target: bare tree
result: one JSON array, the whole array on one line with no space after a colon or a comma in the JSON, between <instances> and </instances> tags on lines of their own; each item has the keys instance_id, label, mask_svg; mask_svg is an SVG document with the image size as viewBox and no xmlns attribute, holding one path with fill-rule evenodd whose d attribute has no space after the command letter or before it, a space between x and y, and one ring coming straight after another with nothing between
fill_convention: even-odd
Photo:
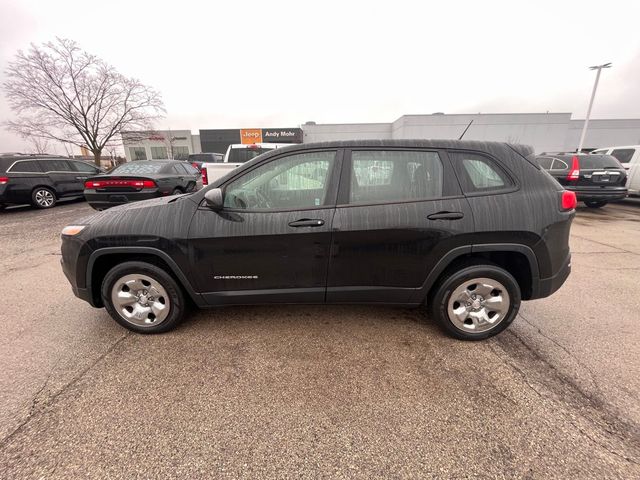
<instances>
[{"instance_id":1,"label":"bare tree","mask_svg":"<svg viewBox=\"0 0 640 480\"><path fill-rule=\"evenodd\" d=\"M29 153L39 154L43 154L48 153L49 145L49 141L48 139L35 136L28 136L27 140L30 146Z\"/></svg>"},{"instance_id":2,"label":"bare tree","mask_svg":"<svg viewBox=\"0 0 640 480\"><path fill-rule=\"evenodd\" d=\"M80 146L85 145L94 155L95 161L99 166L102 150L115 143L123 130L149 129L154 121L162 117L165 110L159 93L136 79L125 77L101 59L84 51L72 40L58 38L55 42L49 42L41 46L32 45L28 52L19 51L14 61L9 63L6 72L8 79L3 85L9 104L20 119L6 123L7 128L25 137L32 136Z\"/></svg>"}]
</instances>

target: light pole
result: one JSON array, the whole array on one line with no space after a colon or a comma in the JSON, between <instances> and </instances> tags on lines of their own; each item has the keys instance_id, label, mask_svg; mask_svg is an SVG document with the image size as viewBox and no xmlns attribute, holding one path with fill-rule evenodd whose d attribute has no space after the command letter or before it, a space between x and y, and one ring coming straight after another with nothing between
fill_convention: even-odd
<instances>
[{"instance_id":1,"label":"light pole","mask_svg":"<svg viewBox=\"0 0 640 480\"><path fill-rule=\"evenodd\" d=\"M611 68L611 63L607 63L602 65L592 66L588 68L591 70L597 70L596 78L590 100L587 113L581 135L577 151L577 153L580 153L582 149L587 130L591 112L599 80L602 68Z\"/></svg>"}]
</instances>

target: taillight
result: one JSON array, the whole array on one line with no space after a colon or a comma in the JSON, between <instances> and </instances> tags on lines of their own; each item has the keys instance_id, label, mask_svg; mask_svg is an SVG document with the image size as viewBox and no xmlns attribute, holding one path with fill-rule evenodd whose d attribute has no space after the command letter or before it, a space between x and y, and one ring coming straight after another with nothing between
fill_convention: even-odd
<instances>
[{"instance_id":1,"label":"taillight","mask_svg":"<svg viewBox=\"0 0 640 480\"><path fill-rule=\"evenodd\" d=\"M7 177L0 177L0 185L4 185L8 183L9 182L9 178Z\"/></svg>"},{"instance_id":2,"label":"taillight","mask_svg":"<svg viewBox=\"0 0 640 480\"><path fill-rule=\"evenodd\" d=\"M578 156L573 156L572 159L572 165L567 177L567 180L578 180L580 172L579 165L579 160Z\"/></svg>"},{"instance_id":3,"label":"taillight","mask_svg":"<svg viewBox=\"0 0 640 480\"><path fill-rule=\"evenodd\" d=\"M201 174L203 185L208 185L208 179L206 166L201 169Z\"/></svg>"},{"instance_id":4,"label":"taillight","mask_svg":"<svg viewBox=\"0 0 640 480\"><path fill-rule=\"evenodd\" d=\"M85 188L90 189L98 188L119 187L146 188L155 188L157 187L156 183L152 180L89 180L85 182Z\"/></svg>"},{"instance_id":5,"label":"taillight","mask_svg":"<svg viewBox=\"0 0 640 480\"><path fill-rule=\"evenodd\" d=\"M577 208L577 198L575 192L566 190L562 192L561 199L561 206L562 210L571 210Z\"/></svg>"},{"instance_id":6,"label":"taillight","mask_svg":"<svg viewBox=\"0 0 640 480\"><path fill-rule=\"evenodd\" d=\"M194 162L194 163L191 164L194 168L199 169L198 164Z\"/></svg>"}]
</instances>

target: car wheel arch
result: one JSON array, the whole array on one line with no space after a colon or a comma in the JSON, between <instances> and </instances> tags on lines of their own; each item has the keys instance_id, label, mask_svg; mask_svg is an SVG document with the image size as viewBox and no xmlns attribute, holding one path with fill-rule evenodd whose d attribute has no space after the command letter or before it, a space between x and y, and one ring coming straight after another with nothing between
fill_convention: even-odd
<instances>
[{"instance_id":1,"label":"car wheel arch","mask_svg":"<svg viewBox=\"0 0 640 480\"><path fill-rule=\"evenodd\" d=\"M91 293L94 306L102 307L100 292L102 281L107 272L117 263L128 261L140 261L150 263L162 268L173 277L183 289L185 294L199 307L206 306L206 302L203 301L200 294L196 292L188 278L178 264L164 251L151 247L106 247L92 252L87 263L85 281L86 287Z\"/></svg>"},{"instance_id":2,"label":"car wheel arch","mask_svg":"<svg viewBox=\"0 0 640 480\"><path fill-rule=\"evenodd\" d=\"M539 275L539 268L537 258L534 252L529 246L522 244L492 243L494 244L485 244L461 246L454 248L442 257L431 271L423 284L417 291L416 296L412 298L412 302L423 303L428 300L430 295L434 288L446 273L450 270L474 260L483 259L489 264L497 265L507 271L515 277L522 291L523 300L533 297L537 294ZM513 267L519 263L529 268L523 271Z\"/></svg>"}]
</instances>

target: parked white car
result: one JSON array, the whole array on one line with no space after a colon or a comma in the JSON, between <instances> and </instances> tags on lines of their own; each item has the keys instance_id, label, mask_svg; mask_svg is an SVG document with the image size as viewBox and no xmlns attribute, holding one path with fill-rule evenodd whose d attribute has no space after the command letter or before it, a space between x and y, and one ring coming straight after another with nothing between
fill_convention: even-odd
<instances>
[{"instance_id":1,"label":"parked white car","mask_svg":"<svg viewBox=\"0 0 640 480\"><path fill-rule=\"evenodd\" d=\"M228 147L222 163L203 163L202 168L203 185L209 184L225 175L239 166L263 153L279 148L292 145L293 144L275 143L257 143L253 144L233 144Z\"/></svg>"},{"instance_id":2,"label":"parked white car","mask_svg":"<svg viewBox=\"0 0 640 480\"><path fill-rule=\"evenodd\" d=\"M627 184L628 192L630 196L640 196L640 145L632 145L628 146L620 146L599 148L591 152L593 154L606 154L614 156L623 166L627 172Z\"/></svg>"}]
</instances>

